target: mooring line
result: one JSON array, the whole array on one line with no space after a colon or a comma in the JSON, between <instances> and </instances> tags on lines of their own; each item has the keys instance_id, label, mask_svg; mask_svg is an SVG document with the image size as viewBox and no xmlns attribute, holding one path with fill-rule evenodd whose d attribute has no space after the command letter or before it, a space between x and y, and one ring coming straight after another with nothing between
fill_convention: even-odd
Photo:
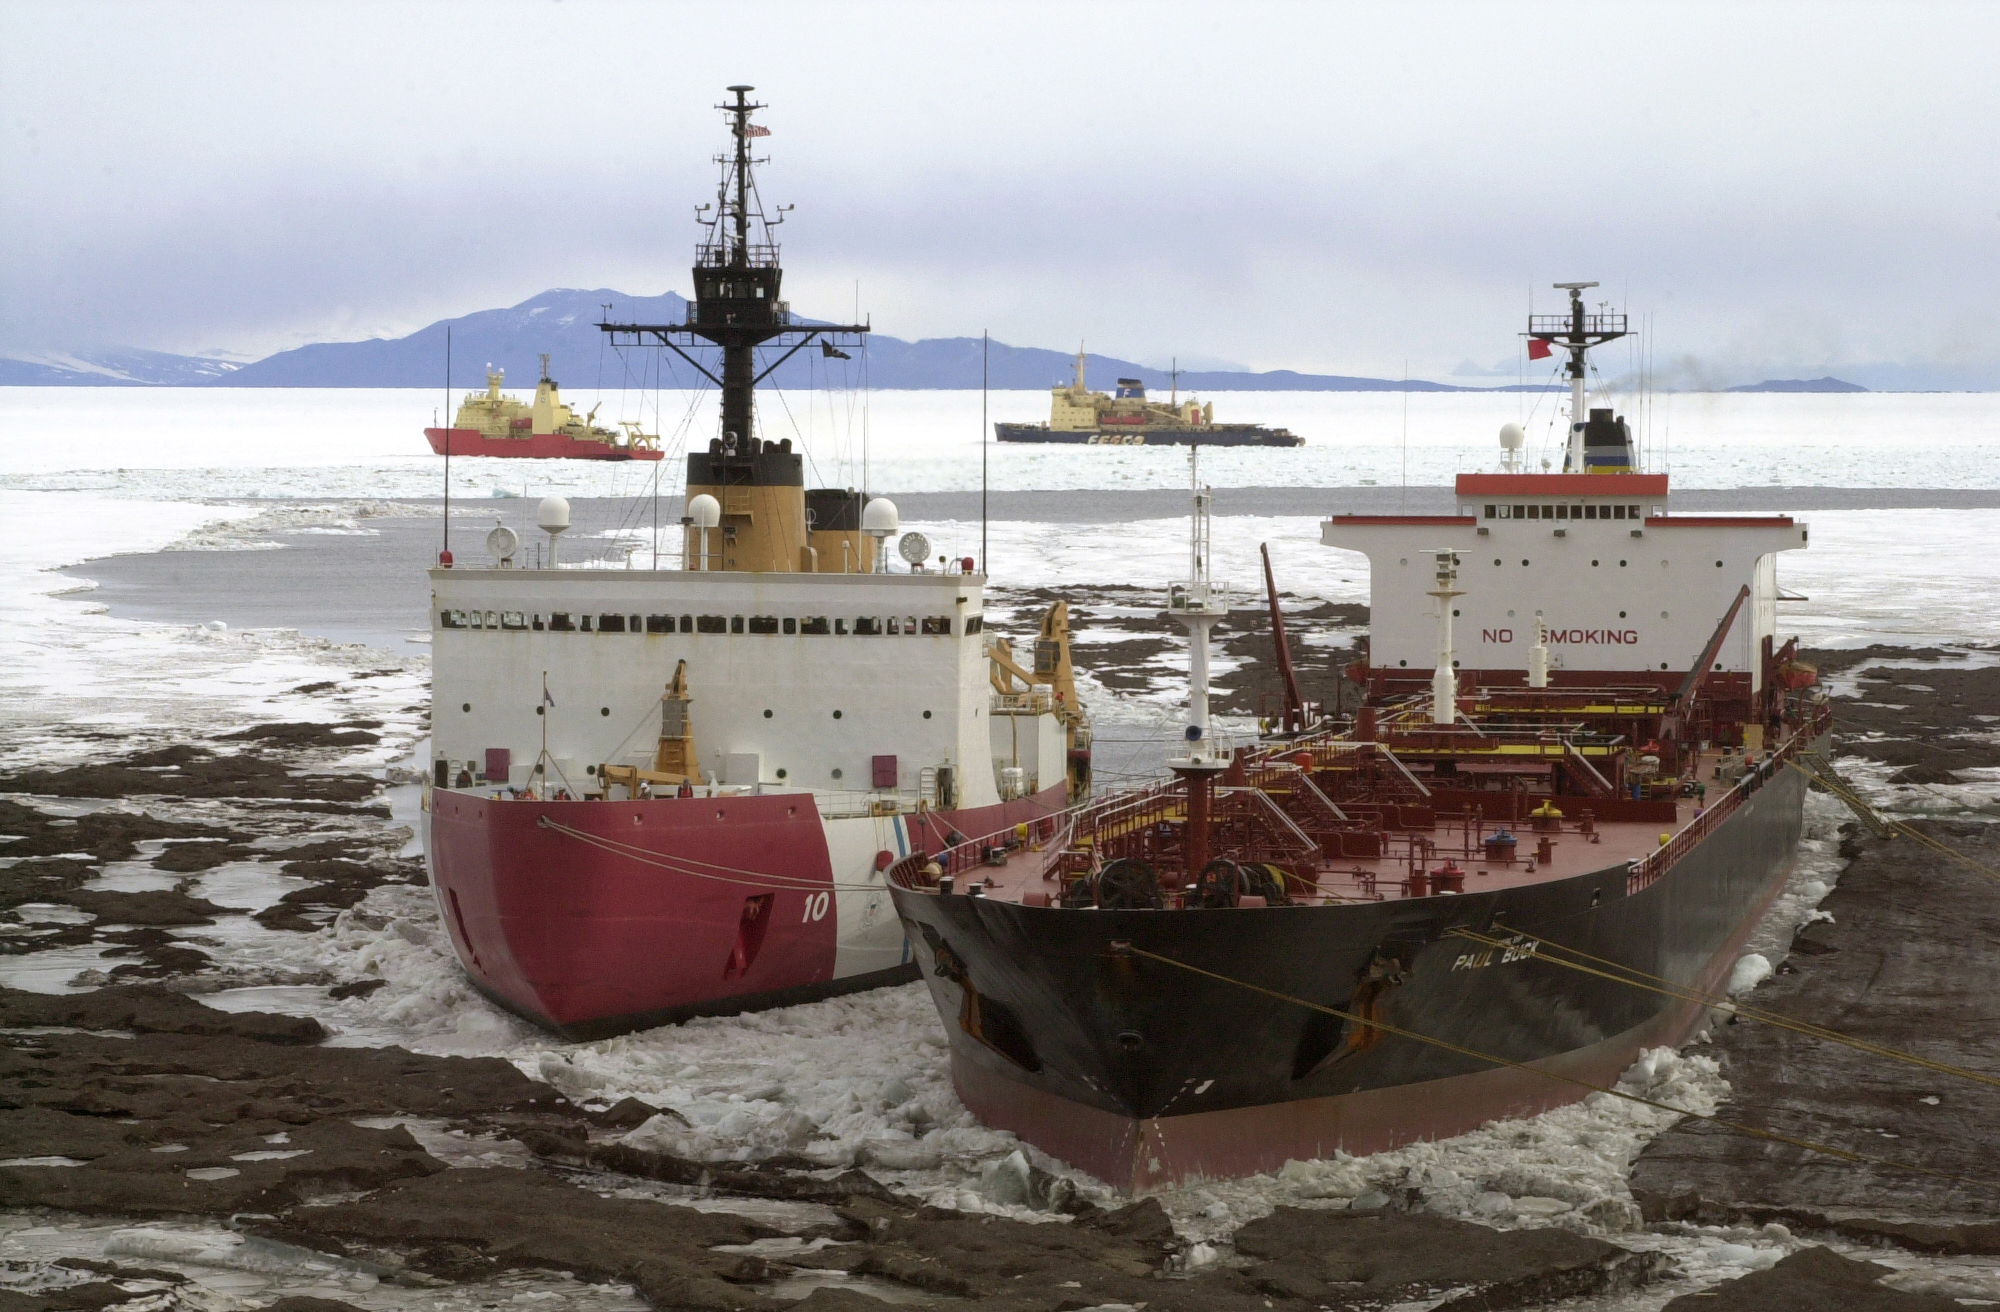
<instances>
[{"instance_id":1,"label":"mooring line","mask_svg":"<svg viewBox=\"0 0 2000 1312\"><path fill-rule=\"evenodd\" d=\"M638 862L690 877L724 883L783 891L815 893L830 889L879 892L886 891L887 883L874 884L808 880L792 876L776 875L702 862L693 863L749 877L741 879L687 867L693 859L668 857L660 853L596 836L555 821L544 815L538 818L538 827L551 830L586 844Z\"/></svg>"},{"instance_id":2,"label":"mooring line","mask_svg":"<svg viewBox=\"0 0 2000 1312\"><path fill-rule=\"evenodd\" d=\"M1507 1067L1590 1091L1602 1093L1674 1115L1689 1117L1749 1137L1790 1146L1860 1164L1880 1166L1980 1186L1988 1183L1942 1170L1827 1145L1666 1104L1653 1099L1479 1051L1373 1019L1216 973L1177 959L1137 948L1128 942L1113 941L1111 953L1144 958L1293 1005L1371 1027L1390 1034L1495 1065Z\"/></svg>"},{"instance_id":3,"label":"mooring line","mask_svg":"<svg viewBox=\"0 0 2000 1312\"><path fill-rule=\"evenodd\" d=\"M1642 990L1695 1003L1939 1073L1952 1075L2000 1088L2000 1078L1863 1040L1783 1015L1739 1004L1723 995L1711 994L1544 939L1528 930L1515 931L1534 944L1512 943L1458 927L1447 932L1488 947L1519 951L1525 947L1528 957ZM1551 948L1612 968L1603 970L1543 953L1540 948Z\"/></svg>"}]
</instances>

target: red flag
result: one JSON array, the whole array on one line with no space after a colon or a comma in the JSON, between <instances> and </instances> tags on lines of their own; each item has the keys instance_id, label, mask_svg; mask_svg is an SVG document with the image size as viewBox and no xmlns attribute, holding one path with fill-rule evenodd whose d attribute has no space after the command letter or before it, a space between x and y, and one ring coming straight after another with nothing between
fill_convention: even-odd
<instances>
[{"instance_id":1,"label":"red flag","mask_svg":"<svg viewBox=\"0 0 2000 1312\"><path fill-rule=\"evenodd\" d=\"M759 125L749 125L745 132L746 137L754 138L770 136L771 132L769 128Z\"/></svg>"},{"instance_id":2,"label":"red flag","mask_svg":"<svg viewBox=\"0 0 2000 1312\"><path fill-rule=\"evenodd\" d=\"M1546 339L1538 338L1530 338L1528 345L1528 356L1530 360L1537 360L1549 357L1553 354L1553 347Z\"/></svg>"}]
</instances>

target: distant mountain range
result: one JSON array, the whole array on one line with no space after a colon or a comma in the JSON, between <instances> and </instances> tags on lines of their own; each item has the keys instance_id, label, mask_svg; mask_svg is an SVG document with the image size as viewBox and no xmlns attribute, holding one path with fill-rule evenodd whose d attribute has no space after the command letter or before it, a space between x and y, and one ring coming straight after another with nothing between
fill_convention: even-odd
<instances>
[{"instance_id":1,"label":"distant mountain range","mask_svg":"<svg viewBox=\"0 0 2000 1312\"><path fill-rule=\"evenodd\" d=\"M540 354L549 354L551 375L574 395L596 388L693 386L703 380L686 362L664 351L610 349L595 324L608 312L614 321L672 323L684 321L688 302L676 293L640 298L610 289L555 289L518 304L440 321L401 338L307 345L248 363L223 358L125 350L0 359L0 385L308 387L444 387L447 329L451 339L451 386L460 391L482 387L488 366L504 370L509 388L526 388L540 376ZM911 340L871 333L865 358L858 350L848 362L824 357L818 350L801 351L776 369L769 382L790 390L866 384L875 389L972 389L981 386L981 340L969 337ZM1180 372L1177 385L1184 391L1384 391L1437 392L1543 390L1545 383L1486 386L1320 374L1207 370ZM1067 382L1074 372L1072 353L993 342L987 355L987 380L994 389L1040 389ZM1088 382L1108 392L1119 378L1136 378L1155 391L1174 385L1168 371L1096 354L1088 359ZM1862 386L1825 376L1813 380L1775 379L1727 390L1743 392L1861 392Z\"/></svg>"},{"instance_id":2,"label":"distant mountain range","mask_svg":"<svg viewBox=\"0 0 2000 1312\"><path fill-rule=\"evenodd\" d=\"M1734 393L1862 393L1871 390L1866 387L1829 376L1825 376L1815 379L1768 379L1758 383L1731 387L1725 390Z\"/></svg>"}]
</instances>

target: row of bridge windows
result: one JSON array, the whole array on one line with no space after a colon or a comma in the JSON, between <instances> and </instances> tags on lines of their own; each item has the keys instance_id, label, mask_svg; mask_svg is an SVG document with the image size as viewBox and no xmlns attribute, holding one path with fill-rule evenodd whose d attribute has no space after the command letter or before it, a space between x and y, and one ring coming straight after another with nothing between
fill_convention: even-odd
<instances>
[{"instance_id":1,"label":"row of bridge windows","mask_svg":"<svg viewBox=\"0 0 2000 1312\"><path fill-rule=\"evenodd\" d=\"M1573 520L1598 520L1602 519L1637 520L1642 518L1640 505L1579 503L1575 504L1485 504L1484 519Z\"/></svg>"},{"instance_id":2,"label":"row of bridge windows","mask_svg":"<svg viewBox=\"0 0 2000 1312\"><path fill-rule=\"evenodd\" d=\"M955 628L953 615L901 616L804 616L689 614L685 615L604 613L594 615L563 612L544 614L510 611L446 609L439 612L440 627L450 629L666 634L679 633L716 634L868 636L906 635L951 636ZM963 635L970 636L983 631L983 615L972 615L963 621Z\"/></svg>"}]
</instances>

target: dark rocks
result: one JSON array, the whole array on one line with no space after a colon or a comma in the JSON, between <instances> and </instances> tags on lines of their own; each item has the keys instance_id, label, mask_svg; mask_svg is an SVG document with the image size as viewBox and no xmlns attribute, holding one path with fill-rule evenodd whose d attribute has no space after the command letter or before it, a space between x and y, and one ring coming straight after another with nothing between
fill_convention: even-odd
<instances>
[{"instance_id":1,"label":"dark rocks","mask_svg":"<svg viewBox=\"0 0 2000 1312\"><path fill-rule=\"evenodd\" d=\"M364 998L388 984L385 979L376 978L349 982L332 987L328 991L328 996L334 1000L345 1000L353 998Z\"/></svg>"},{"instance_id":2,"label":"dark rocks","mask_svg":"<svg viewBox=\"0 0 2000 1312\"><path fill-rule=\"evenodd\" d=\"M1946 1252L2000 1252L2000 1183L1992 1172L1992 1125L2000 1120L2000 1088L1752 1022L1716 1027L1715 1047L1733 1091L1724 1117L1918 1169L1854 1162L1730 1133L1706 1122L1686 1122L1649 1143L1634 1165L1631 1187L1648 1221L1781 1222ZM1990 984L2000 967L2000 899L1983 875L1905 837L1889 842L1857 840L1858 855L1823 905L1835 920L1810 926L1781 972L1746 999L1758 1008L1829 1026L1845 1034L2000 1079L2000 1056L1989 1040L2000 1024L2000 997ZM2000 826L1929 821L1919 827L1991 868L2000 868Z\"/></svg>"},{"instance_id":3,"label":"dark rocks","mask_svg":"<svg viewBox=\"0 0 2000 1312\"><path fill-rule=\"evenodd\" d=\"M160 987L130 986L59 995L0 988L0 1024L8 1027L63 1026L91 1030L121 1030L144 1034L171 1034L230 1037L272 1044L316 1044L327 1036L317 1020L255 1012L230 1013L207 1007L184 995Z\"/></svg>"},{"instance_id":4,"label":"dark rocks","mask_svg":"<svg viewBox=\"0 0 2000 1312\"><path fill-rule=\"evenodd\" d=\"M219 831L203 825L163 821L144 814L115 810L104 810L73 818L53 815L9 799L0 799L0 833L16 837L4 847L9 857L51 857L87 853L97 862L129 859L137 855L139 841L216 835ZM15 788L9 783L0 783L0 790L35 791Z\"/></svg>"},{"instance_id":5,"label":"dark rocks","mask_svg":"<svg viewBox=\"0 0 2000 1312\"><path fill-rule=\"evenodd\" d=\"M1381 1211L1328 1211L1280 1208L1270 1216L1245 1225L1234 1237L1238 1254L1259 1260L1239 1277L1252 1288L1273 1298L1306 1300L1318 1305L1375 1305L1431 1298L1454 1291L1439 1307L1486 1312L1629 1288L1654 1277L1664 1260L1554 1228L1505 1231L1425 1214Z\"/></svg>"},{"instance_id":6,"label":"dark rocks","mask_svg":"<svg viewBox=\"0 0 2000 1312\"><path fill-rule=\"evenodd\" d=\"M286 893L278 901L254 914L254 920L270 929L309 933L322 929L333 914L358 904L374 889L385 884L423 884L427 882L421 862L387 859L364 863L345 859L292 860L280 867L283 874L316 881L313 885Z\"/></svg>"},{"instance_id":7,"label":"dark rocks","mask_svg":"<svg viewBox=\"0 0 2000 1312\"><path fill-rule=\"evenodd\" d=\"M660 1114L660 1110L633 1097L627 1096L594 1117L597 1123L608 1128L628 1130L636 1128L654 1116Z\"/></svg>"},{"instance_id":8,"label":"dark rocks","mask_svg":"<svg viewBox=\"0 0 2000 1312\"><path fill-rule=\"evenodd\" d=\"M158 795L197 798L274 798L352 803L372 797L380 788L379 781L362 776L294 772L284 764L252 753L217 755L205 748L181 745L127 757L123 761L26 772L0 779L0 791L66 797L118 797Z\"/></svg>"},{"instance_id":9,"label":"dark rocks","mask_svg":"<svg viewBox=\"0 0 2000 1312\"><path fill-rule=\"evenodd\" d=\"M175 890L153 890L138 892L98 891L78 889L51 899L94 914L101 923L147 926L187 926L213 924L216 916L230 913L229 909Z\"/></svg>"},{"instance_id":10,"label":"dark rocks","mask_svg":"<svg viewBox=\"0 0 2000 1312\"><path fill-rule=\"evenodd\" d=\"M1945 1295L1902 1291L1878 1282L1892 1271L1881 1264L1851 1260L1823 1247L1809 1247L1789 1255L1769 1269L1724 1282L1711 1289L1679 1297L1666 1304L1663 1312L1963 1312L1961 1303Z\"/></svg>"},{"instance_id":11,"label":"dark rocks","mask_svg":"<svg viewBox=\"0 0 2000 1312\"><path fill-rule=\"evenodd\" d=\"M448 1169L428 1155L401 1125L387 1130L364 1129L342 1119L323 1119L299 1126L249 1120L198 1133L185 1124L173 1143L121 1145L78 1166L0 1167L0 1201L9 1206L51 1207L78 1213L142 1216L184 1214L230 1215L242 1211L274 1212L325 1195L375 1189L394 1181Z\"/></svg>"},{"instance_id":12,"label":"dark rocks","mask_svg":"<svg viewBox=\"0 0 2000 1312\"><path fill-rule=\"evenodd\" d=\"M658 1306L676 1306L652 1295L687 1279L714 1281L726 1290L707 1292L723 1306L774 1307L776 1302L726 1284L723 1273L736 1271L740 1255L710 1251L717 1245L742 1245L783 1232L742 1218L639 1199L605 1198L534 1171L496 1169L450 1171L398 1182L361 1199L292 1211L280 1221L257 1226L258 1233L287 1242L352 1254L358 1246L399 1252L411 1267L447 1279L484 1279L507 1270L552 1268L589 1280L632 1281Z\"/></svg>"},{"instance_id":13,"label":"dark rocks","mask_svg":"<svg viewBox=\"0 0 2000 1312\"><path fill-rule=\"evenodd\" d=\"M380 735L367 730L380 727L381 722L372 720L345 726L312 722L284 722L259 724L243 730L217 736L222 741L258 741L275 747L296 749L331 748L370 745L380 741Z\"/></svg>"}]
</instances>

